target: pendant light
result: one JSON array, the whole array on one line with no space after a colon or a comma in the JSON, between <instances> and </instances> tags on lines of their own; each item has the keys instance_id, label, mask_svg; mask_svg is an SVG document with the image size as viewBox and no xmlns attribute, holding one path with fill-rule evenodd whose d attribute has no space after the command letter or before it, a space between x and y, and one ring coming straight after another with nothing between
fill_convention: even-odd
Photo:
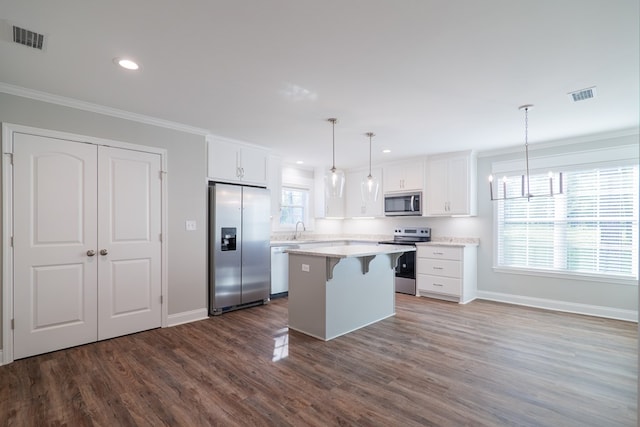
<instances>
[{"instance_id":1,"label":"pendant light","mask_svg":"<svg viewBox=\"0 0 640 427\"><path fill-rule=\"evenodd\" d=\"M335 164L335 125L337 121L337 118L330 118L326 120L331 123L333 131L332 135L333 145L333 160L332 167L325 176L325 192L327 197L334 198L342 198L344 189L345 179L345 175L343 171L336 169Z\"/></svg>"},{"instance_id":2,"label":"pendant light","mask_svg":"<svg viewBox=\"0 0 640 427\"><path fill-rule=\"evenodd\" d=\"M371 169L372 137L376 135L371 132L367 132L365 135L369 137L369 173L367 177L362 180L361 185L361 190L362 198L364 203L373 202L377 201L378 197L379 189L379 182L377 178L372 176Z\"/></svg>"},{"instance_id":3,"label":"pendant light","mask_svg":"<svg viewBox=\"0 0 640 427\"><path fill-rule=\"evenodd\" d=\"M558 192L554 194L554 184L553 180L554 176L553 172L548 172L549 182L549 192L545 194L540 194L532 195L530 189L529 151L528 148L528 111L533 108L533 104L527 104L519 107L519 110L524 110L525 120L525 173L521 177L521 191L519 196L507 196L507 178L505 175L502 179L502 196L500 197L495 194L493 185L494 179L493 175L489 176L490 197L492 201L500 200L519 199L526 198L528 202L533 196L534 198L554 196L556 194L563 194L563 176L562 172L558 173Z\"/></svg>"}]
</instances>

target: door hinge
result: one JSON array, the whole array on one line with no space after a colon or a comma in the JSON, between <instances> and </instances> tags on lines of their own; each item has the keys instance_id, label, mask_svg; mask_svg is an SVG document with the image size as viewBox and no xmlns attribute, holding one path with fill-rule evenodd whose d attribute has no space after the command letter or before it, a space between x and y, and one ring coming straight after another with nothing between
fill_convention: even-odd
<instances>
[{"instance_id":1,"label":"door hinge","mask_svg":"<svg viewBox=\"0 0 640 427\"><path fill-rule=\"evenodd\" d=\"M14 238L12 235L10 238L10 247L13 247L14 245Z\"/></svg>"},{"instance_id":2,"label":"door hinge","mask_svg":"<svg viewBox=\"0 0 640 427\"><path fill-rule=\"evenodd\" d=\"M14 157L13 153L9 153L11 152L7 153L4 153L8 156L9 156L10 161L10 165L12 165L13 167L14 161Z\"/></svg>"},{"instance_id":3,"label":"door hinge","mask_svg":"<svg viewBox=\"0 0 640 427\"><path fill-rule=\"evenodd\" d=\"M14 330L15 328L15 319L11 319L11 329Z\"/></svg>"},{"instance_id":4,"label":"door hinge","mask_svg":"<svg viewBox=\"0 0 640 427\"><path fill-rule=\"evenodd\" d=\"M163 237L161 232L159 235L159 241L162 242L163 241Z\"/></svg>"},{"instance_id":5,"label":"door hinge","mask_svg":"<svg viewBox=\"0 0 640 427\"><path fill-rule=\"evenodd\" d=\"M159 171L160 180L161 178L162 180L167 173L167 171L161 171L163 170Z\"/></svg>"},{"instance_id":6,"label":"door hinge","mask_svg":"<svg viewBox=\"0 0 640 427\"><path fill-rule=\"evenodd\" d=\"M161 295L160 298L160 303L162 306L163 302L163 295Z\"/></svg>"}]
</instances>

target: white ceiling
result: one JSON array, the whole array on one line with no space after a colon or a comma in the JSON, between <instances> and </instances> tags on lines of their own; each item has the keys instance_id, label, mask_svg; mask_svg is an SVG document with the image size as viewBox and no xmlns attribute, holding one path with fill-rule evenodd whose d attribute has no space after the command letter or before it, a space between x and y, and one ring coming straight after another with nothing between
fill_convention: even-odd
<instances>
[{"instance_id":1,"label":"white ceiling","mask_svg":"<svg viewBox=\"0 0 640 427\"><path fill-rule=\"evenodd\" d=\"M639 2L635 0L225 0L121 0L99 1L0 0L0 19L48 35L44 53L0 40L0 81L6 83L206 129L218 135L271 147L289 162L304 160L307 165L331 165L331 125L324 119L336 116L336 166L343 167L365 166L368 160L366 131L373 131L373 163L422 154L468 149L487 150L524 143L523 115L516 107L531 102L530 143L639 127L640 110ZM597 98L573 104L566 93L597 85ZM143 68L137 72L126 71L112 64L114 56L135 58ZM392 154L381 154L382 148L392 149Z\"/></svg>"}]
</instances>

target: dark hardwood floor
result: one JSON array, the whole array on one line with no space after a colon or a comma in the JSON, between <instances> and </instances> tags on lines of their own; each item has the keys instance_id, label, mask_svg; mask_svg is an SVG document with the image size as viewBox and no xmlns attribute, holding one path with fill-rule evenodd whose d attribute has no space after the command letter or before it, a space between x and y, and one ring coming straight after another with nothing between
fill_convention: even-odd
<instances>
[{"instance_id":1,"label":"dark hardwood floor","mask_svg":"<svg viewBox=\"0 0 640 427\"><path fill-rule=\"evenodd\" d=\"M269 305L242 310L190 324L149 331L17 361L0 368L0 424L14 426L98 426L159 425L184 426L219 425L321 426L342 425L377 426L636 426L637 324L479 301L464 305L398 295L396 316L325 343L287 329L287 299L274 300Z\"/></svg>"}]
</instances>

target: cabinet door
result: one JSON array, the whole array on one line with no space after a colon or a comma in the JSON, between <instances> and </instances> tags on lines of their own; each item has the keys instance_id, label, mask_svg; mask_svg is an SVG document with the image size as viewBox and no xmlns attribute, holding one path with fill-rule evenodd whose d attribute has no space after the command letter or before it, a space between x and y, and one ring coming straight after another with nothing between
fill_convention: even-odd
<instances>
[{"instance_id":1,"label":"cabinet door","mask_svg":"<svg viewBox=\"0 0 640 427\"><path fill-rule=\"evenodd\" d=\"M403 186L404 174L404 166L400 164L395 164L393 165L389 165L384 167L383 185L382 192L398 192L404 190Z\"/></svg>"},{"instance_id":2,"label":"cabinet door","mask_svg":"<svg viewBox=\"0 0 640 427\"><path fill-rule=\"evenodd\" d=\"M314 200L315 210L315 217L320 218L342 218L345 214L345 196L347 193L348 180L345 176L345 191L343 197L341 198L327 196L325 190L325 176L327 172L325 169L316 168L314 172L314 191L315 195Z\"/></svg>"},{"instance_id":3,"label":"cabinet door","mask_svg":"<svg viewBox=\"0 0 640 427\"><path fill-rule=\"evenodd\" d=\"M208 177L215 180L228 181L239 181L239 148L236 144L226 141L215 139L208 140Z\"/></svg>"},{"instance_id":4,"label":"cabinet door","mask_svg":"<svg viewBox=\"0 0 640 427\"><path fill-rule=\"evenodd\" d=\"M425 196L428 215L448 215L447 207L449 200L449 187L448 183L449 175L449 163L448 159L435 159L428 161L427 174L427 181L426 186L427 190Z\"/></svg>"},{"instance_id":5,"label":"cabinet door","mask_svg":"<svg viewBox=\"0 0 640 427\"><path fill-rule=\"evenodd\" d=\"M399 164L390 165L385 167L383 173L383 192L389 192L424 191L424 166L423 161L413 161Z\"/></svg>"},{"instance_id":6,"label":"cabinet door","mask_svg":"<svg viewBox=\"0 0 640 427\"><path fill-rule=\"evenodd\" d=\"M279 224L279 222L281 211L282 185L282 159L277 156L270 155L268 158L267 170L268 170L267 174L268 178L267 183L267 187L271 192L271 208L272 224Z\"/></svg>"},{"instance_id":7,"label":"cabinet door","mask_svg":"<svg viewBox=\"0 0 640 427\"><path fill-rule=\"evenodd\" d=\"M95 341L97 337L97 318L96 313L98 256L94 254L97 247L97 213L96 209L97 167L97 151L95 146L54 138L14 133L14 181L13 185L14 257L13 299L15 323L13 356L17 359Z\"/></svg>"},{"instance_id":8,"label":"cabinet door","mask_svg":"<svg viewBox=\"0 0 640 427\"><path fill-rule=\"evenodd\" d=\"M448 165L448 176L447 180L448 194L448 213L452 215L462 215L470 213L470 182L469 175L470 171L469 164L469 156L450 158Z\"/></svg>"},{"instance_id":9,"label":"cabinet door","mask_svg":"<svg viewBox=\"0 0 640 427\"><path fill-rule=\"evenodd\" d=\"M364 216L371 217L383 217L383 208L384 198L383 194L382 185L379 186L382 188L379 188L377 200L364 202ZM383 183L383 173L382 168L373 168L371 172L373 177L377 178L379 183ZM368 176L368 172L362 174L361 182ZM359 187L361 188L361 184Z\"/></svg>"},{"instance_id":10,"label":"cabinet door","mask_svg":"<svg viewBox=\"0 0 640 427\"><path fill-rule=\"evenodd\" d=\"M253 184L266 185L267 183L267 161L268 155L266 150L250 147L242 146L240 153L240 179L244 182Z\"/></svg>"},{"instance_id":11,"label":"cabinet door","mask_svg":"<svg viewBox=\"0 0 640 427\"><path fill-rule=\"evenodd\" d=\"M350 172L346 174L345 193L345 217L361 217L366 215L366 207L361 194L361 181L363 177L363 172Z\"/></svg>"},{"instance_id":12,"label":"cabinet door","mask_svg":"<svg viewBox=\"0 0 640 427\"><path fill-rule=\"evenodd\" d=\"M423 161L417 161L415 162L410 162L405 164L403 170L403 180L402 184L404 191L424 191L424 165Z\"/></svg>"}]
</instances>

